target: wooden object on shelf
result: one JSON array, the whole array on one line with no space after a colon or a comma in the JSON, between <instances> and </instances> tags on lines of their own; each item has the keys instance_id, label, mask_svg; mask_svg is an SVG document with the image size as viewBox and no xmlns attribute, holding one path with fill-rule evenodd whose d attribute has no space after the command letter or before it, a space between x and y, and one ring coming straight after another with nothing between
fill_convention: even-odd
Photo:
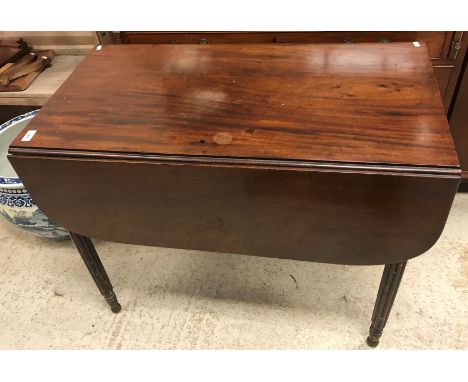
<instances>
[{"instance_id":1,"label":"wooden object on shelf","mask_svg":"<svg viewBox=\"0 0 468 382\"><path fill-rule=\"evenodd\" d=\"M73 32L67 31L16 31L4 32L0 32L0 40L7 38L12 39L19 37L22 37L24 41L36 50L54 50L57 55L67 54L76 55L82 55L87 54L89 50L99 43L96 33L92 31L78 31Z\"/></svg>"},{"instance_id":2,"label":"wooden object on shelf","mask_svg":"<svg viewBox=\"0 0 468 382\"><path fill-rule=\"evenodd\" d=\"M33 82L26 90L19 92L0 92L0 108L5 109L13 106L17 108L40 107L44 104L70 74L88 52L94 47L98 40L95 32L82 32L44 31L39 32L21 31L15 32L0 32L0 40L16 38L22 36L27 43L33 48L37 50L53 50L56 55L53 61L53 65L45 69ZM1 110L0 115L11 115L10 110Z\"/></svg>"},{"instance_id":3,"label":"wooden object on shelf","mask_svg":"<svg viewBox=\"0 0 468 382\"><path fill-rule=\"evenodd\" d=\"M9 63L13 63L29 52L30 48L21 38L9 39L4 39L0 39L0 68Z\"/></svg>"},{"instance_id":4,"label":"wooden object on shelf","mask_svg":"<svg viewBox=\"0 0 468 382\"><path fill-rule=\"evenodd\" d=\"M0 105L19 105L28 106L26 105L42 106L73 71L79 63L83 60L84 56L66 55L56 55L53 61L53 65L44 69L31 85L26 90L19 92L0 92Z\"/></svg>"},{"instance_id":5,"label":"wooden object on shelf","mask_svg":"<svg viewBox=\"0 0 468 382\"><path fill-rule=\"evenodd\" d=\"M9 159L36 203L50 218L80 237L93 237L111 241L331 263L361 265L402 263L429 250L441 234L460 180L459 165L425 44L417 47L411 43L386 44L316 45L249 44L241 47L232 45L107 45L92 51L71 75L27 127L37 132L32 139L24 142L22 133L11 145ZM79 240L77 246L99 287L115 310L120 309L90 240ZM373 328L380 331L384 327L389 311L374 314ZM394 300L394 295L378 298L376 312ZM381 333L370 332L373 342ZM383 281L393 289L396 283Z\"/></svg>"},{"instance_id":6,"label":"wooden object on shelf","mask_svg":"<svg viewBox=\"0 0 468 382\"><path fill-rule=\"evenodd\" d=\"M28 88L31 84L47 66L50 64L54 57L54 52L50 50L45 51L31 51L28 55L23 57L24 59L28 56L34 56L33 60L25 60L24 64L19 63L19 66L15 63L6 70L0 74L0 92L9 92L22 91Z\"/></svg>"},{"instance_id":7,"label":"wooden object on shelf","mask_svg":"<svg viewBox=\"0 0 468 382\"><path fill-rule=\"evenodd\" d=\"M13 66L13 63L8 63L4 64L4 65L0 67L0 75L6 71Z\"/></svg>"}]
</instances>

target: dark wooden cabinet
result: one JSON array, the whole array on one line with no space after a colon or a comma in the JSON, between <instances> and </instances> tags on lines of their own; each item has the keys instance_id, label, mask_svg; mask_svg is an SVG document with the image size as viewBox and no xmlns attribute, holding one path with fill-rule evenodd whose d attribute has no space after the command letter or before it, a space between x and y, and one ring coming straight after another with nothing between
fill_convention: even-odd
<instances>
[{"instance_id":1,"label":"dark wooden cabinet","mask_svg":"<svg viewBox=\"0 0 468 382\"><path fill-rule=\"evenodd\" d=\"M123 43L134 44L142 43L151 44L237 44L260 43L381 43L420 41L427 44L435 76L443 102L451 127L463 171L464 178L468 183L468 113L464 108L468 100L468 74L462 79L461 73L468 45L468 34L460 31L400 31L396 32L386 31L378 31L366 32L362 31L344 32L332 32L327 32L121 32L117 35L108 32L107 36L112 37L112 42L119 40Z\"/></svg>"},{"instance_id":2,"label":"dark wooden cabinet","mask_svg":"<svg viewBox=\"0 0 468 382\"><path fill-rule=\"evenodd\" d=\"M430 55L432 59L438 59L442 57L444 49L444 45L450 32L437 32L122 32L122 43L155 43L192 44L247 43L359 43L371 43L376 42L387 43L392 42L425 41L428 45Z\"/></svg>"}]
</instances>

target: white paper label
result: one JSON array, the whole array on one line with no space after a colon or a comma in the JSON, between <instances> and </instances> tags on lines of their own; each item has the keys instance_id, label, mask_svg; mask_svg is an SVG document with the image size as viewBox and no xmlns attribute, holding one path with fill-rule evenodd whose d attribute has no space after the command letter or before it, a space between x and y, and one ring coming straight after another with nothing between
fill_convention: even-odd
<instances>
[{"instance_id":1,"label":"white paper label","mask_svg":"<svg viewBox=\"0 0 468 382\"><path fill-rule=\"evenodd\" d=\"M26 133L21 140L22 141L29 141L33 138L36 133L36 130L30 130L26 132Z\"/></svg>"},{"instance_id":2,"label":"white paper label","mask_svg":"<svg viewBox=\"0 0 468 382\"><path fill-rule=\"evenodd\" d=\"M417 41L415 41L414 43L413 41L413 45L416 47L420 47L420 43Z\"/></svg>"}]
</instances>

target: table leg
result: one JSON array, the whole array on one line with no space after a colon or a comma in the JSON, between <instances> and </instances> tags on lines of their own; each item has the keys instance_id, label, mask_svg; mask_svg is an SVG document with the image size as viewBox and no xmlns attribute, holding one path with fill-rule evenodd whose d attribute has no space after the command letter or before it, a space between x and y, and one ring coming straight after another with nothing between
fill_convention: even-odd
<instances>
[{"instance_id":1,"label":"table leg","mask_svg":"<svg viewBox=\"0 0 468 382\"><path fill-rule=\"evenodd\" d=\"M70 235L73 241L88 269L99 290L111 308L112 312L117 313L121 311L121 306L118 301L109 278L101 261L90 238L74 233L70 232Z\"/></svg>"},{"instance_id":2,"label":"table leg","mask_svg":"<svg viewBox=\"0 0 468 382\"><path fill-rule=\"evenodd\" d=\"M390 313L393 304L402 278L407 261L399 263L385 265L373 312L371 325L369 331L369 335L367 338L367 344L372 347L376 347L379 343L379 340L382 334Z\"/></svg>"}]
</instances>

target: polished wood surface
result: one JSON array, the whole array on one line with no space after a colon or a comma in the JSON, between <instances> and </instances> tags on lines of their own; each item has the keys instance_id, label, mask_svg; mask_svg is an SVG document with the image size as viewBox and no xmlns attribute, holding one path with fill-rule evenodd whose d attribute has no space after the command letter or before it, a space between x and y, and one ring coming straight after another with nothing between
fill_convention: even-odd
<instances>
[{"instance_id":1,"label":"polished wood surface","mask_svg":"<svg viewBox=\"0 0 468 382\"><path fill-rule=\"evenodd\" d=\"M446 113L450 118L452 110L460 109L460 100L457 103L457 90L462 77L463 64L468 45L468 33L460 31L442 31L424 32L410 31L388 32L384 31L322 32L159 32L155 31L149 32L133 32L120 32L120 38L123 43L136 44L140 43L173 44L213 44L286 43L334 43L338 44L349 43L388 43L421 41L427 44L433 68ZM452 131L458 131L453 135L459 156L464 156L468 150L468 146L460 133L460 117L458 116L450 121ZM468 165L463 162L462 166L464 179L468 179ZM460 115L460 110L455 113ZM466 118L464 124L468 123ZM464 189L468 188L466 183Z\"/></svg>"},{"instance_id":2,"label":"polished wood surface","mask_svg":"<svg viewBox=\"0 0 468 382\"><path fill-rule=\"evenodd\" d=\"M438 84L442 99L444 99L446 94L449 82L452 75L453 67L449 66L433 66L434 73Z\"/></svg>"},{"instance_id":3,"label":"polished wood surface","mask_svg":"<svg viewBox=\"0 0 468 382\"><path fill-rule=\"evenodd\" d=\"M48 158L14 155L10 160L37 204L53 220L73 232L109 241L233 253L342 264L384 264L403 261L423 253L435 243L442 231L459 182L459 172L454 170L452 175L421 173L398 173L383 169L345 169L286 167L272 164L208 163L194 163L141 159L123 160L99 158L89 159L52 157Z\"/></svg>"},{"instance_id":4,"label":"polished wood surface","mask_svg":"<svg viewBox=\"0 0 468 382\"><path fill-rule=\"evenodd\" d=\"M346 264L383 264L400 262L423 253L435 243L443 228L461 176L457 159L425 47L404 43L344 46L252 45L234 50L232 45L204 46L107 46L89 55L27 127L38 132L31 141L21 142L22 134L12 143L10 160L39 207L57 223L77 234L122 242Z\"/></svg>"},{"instance_id":5,"label":"polished wood surface","mask_svg":"<svg viewBox=\"0 0 468 382\"><path fill-rule=\"evenodd\" d=\"M416 47L411 43L388 44L298 45L280 44L235 46L231 45L109 45L90 53L31 122L29 128L38 131L31 142L21 142L19 137L12 143L12 152L18 153L28 149L74 151L86 156L89 152L118 153L122 156L132 153L154 155L227 158L245 158L267 160L286 160L309 163L328 162L425 166L439 169L459 167L426 47Z\"/></svg>"},{"instance_id":6,"label":"polished wood surface","mask_svg":"<svg viewBox=\"0 0 468 382\"><path fill-rule=\"evenodd\" d=\"M368 31L284 32L161 32L151 31L143 32L127 31L118 33L114 32L106 32L126 44L144 43L149 44L240 44L263 43L311 43L315 44L326 43L333 43L338 44L412 42L419 41L427 44L440 92L443 98L446 112L449 112L454 92L464 55L467 49L468 39L465 32L443 31Z\"/></svg>"}]
</instances>

